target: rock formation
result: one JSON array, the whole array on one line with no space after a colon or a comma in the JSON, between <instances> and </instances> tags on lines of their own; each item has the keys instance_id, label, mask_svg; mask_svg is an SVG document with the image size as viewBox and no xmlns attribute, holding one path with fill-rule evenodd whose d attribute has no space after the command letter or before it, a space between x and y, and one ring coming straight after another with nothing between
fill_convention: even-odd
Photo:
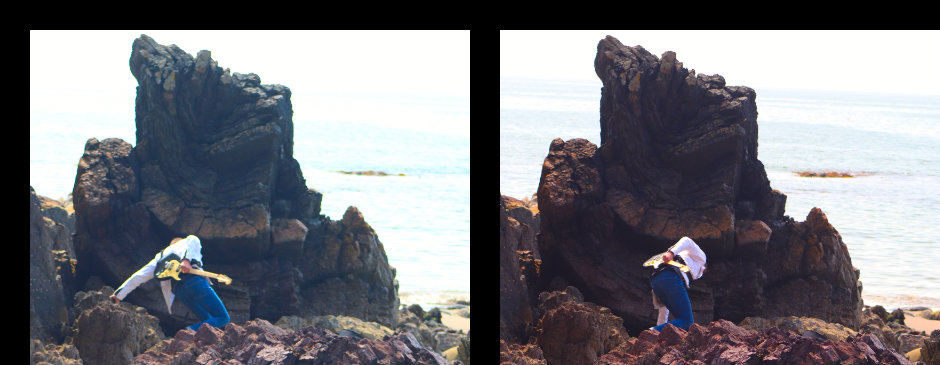
<instances>
[{"instance_id":1,"label":"rock formation","mask_svg":"<svg viewBox=\"0 0 940 365\"><path fill-rule=\"evenodd\" d=\"M362 363L367 364L448 364L441 355L422 347L412 335L407 333L385 336L381 340L361 339L339 336L329 331L311 326L297 331L282 329L262 319L253 319L242 325L231 323L220 329L205 324L196 331L185 329L177 332L173 338L165 340L134 359L134 364L230 363L267 364L307 363L318 364Z\"/></svg>"},{"instance_id":2,"label":"rock formation","mask_svg":"<svg viewBox=\"0 0 940 365\"><path fill-rule=\"evenodd\" d=\"M67 286L63 282L63 275L70 275L72 271L71 261L67 254L63 257L58 257L53 249L68 237L63 237L61 225L48 218L43 216L39 198L30 186L30 259L29 263L30 295L30 338L40 340L46 343L61 342L63 335L61 331L61 325L68 321L68 309Z\"/></svg>"},{"instance_id":3,"label":"rock formation","mask_svg":"<svg viewBox=\"0 0 940 365\"><path fill-rule=\"evenodd\" d=\"M609 309L587 302L583 302L583 298L576 288L568 286L564 291L545 292L540 295L539 312L542 313L537 328L538 333L536 342L541 348L547 361L556 364L591 364L596 362L598 357L609 352L629 338L623 327L621 318L611 314Z\"/></svg>"},{"instance_id":4,"label":"rock formation","mask_svg":"<svg viewBox=\"0 0 940 365\"><path fill-rule=\"evenodd\" d=\"M612 309L630 333L638 333L654 324L657 316L652 306L648 270L640 266L645 259L666 249L684 235L693 238L709 256L708 271L689 290L696 323L706 324L720 318L737 322L749 316L780 317L792 315L815 317L856 329L860 324L861 301L858 277L842 239L821 210L813 209L802 223L784 215L786 196L770 187L763 165L757 158L757 114L754 89L726 85L721 75L700 75L683 67L673 51L656 58L642 47L625 47L613 36L599 41L594 70L603 83L600 107L601 147L582 139L552 141L543 166L538 192L538 207L541 218L538 245L542 261L538 290L559 290L568 284L579 288L587 301ZM522 309L515 318L527 318Z\"/></svg>"},{"instance_id":5,"label":"rock formation","mask_svg":"<svg viewBox=\"0 0 940 365\"><path fill-rule=\"evenodd\" d=\"M194 234L202 240L205 271L224 273L233 279L232 285L213 285L237 324L256 317L275 321L283 315L349 315L395 327L398 313L397 281L378 236L355 207L350 207L339 222L319 214L321 194L307 187L298 163L293 157L293 123L289 89L282 85L263 85L257 75L233 73L219 67L206 50L193 57L174 45L162 46L144 34L133 43L129 65L139 83L136 102L137 146L118 139L89 139L78 167L73 194L76 221L74 242L78 264L78 282L85 283L94 277L114 288L154 257L173 237ZM170 316L156 283L150 281L134 291L126 300L141 305L158 318L168 334L196 321L182 303L176 303Z\"/></svg>"},{"instance_id":6,"label":"rock formation","mask_svg":"<svg viewBox=\"0 0 940 365\"><path fill-rule=\"evenodd\" d=\"M114 290L106 286L102 290L76 293L75 302L76 319L72 327L74 345L78 350L84 364L90 365L99 364L129 364L135 356L142 353L152 346L163 340L164 334L157 318L146 313L144 309L125 302L112 304L108 298Z\"/></svg>"},{"instance_id":7,"label":"rock formation","mask_svg":"<svg viewBox=\"0 0 940 365\"><path fill-rule=\"evenodd\" d=\"M532 332L533 316L531 305L532 301L527 284L522 276L522 272L518 260L517 250L522 232L518 222L507 216L503 198L500 197L500 234L499 238L500 250L500 297L500 317L500 338L512 343L524 342Z\"/></svg>"}]
</instances>

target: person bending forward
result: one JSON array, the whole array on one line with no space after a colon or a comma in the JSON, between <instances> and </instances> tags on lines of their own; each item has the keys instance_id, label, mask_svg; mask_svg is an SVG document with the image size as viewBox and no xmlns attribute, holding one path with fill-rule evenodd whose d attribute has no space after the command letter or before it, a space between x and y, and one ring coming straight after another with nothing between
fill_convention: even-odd
<instances>
[{"instance_id":1,"label":"person bending forward","mask_svg":"<svg viewBox=\"0 0 940 365\"><path fill-rule=\"evenodd\" d=\"M689 297L687 291L691 280L699 279L705 271L706 255L693 240L687 237L683 237L666 252L663 257L663 263L658 266L651 277L651 283L653 295L653 304L659 311L657 326L650 328L660 331L668 324L684 329L688 329L694 321ZM684 273L676 267L667 263L673 260L677 260L690 268L690 273ZM675 320L666 322L670 313L674 314Z\"/></svg>"},{"instance_id":2,"label":"person bending forward","mask_svg":"<svg viewBox=\"0 0 940 365\"><path fill-rule=\"evenodd\" d=\"M171 254L176 254L181 260L181 272L179 281L167 278L160 283L167 307L170 314L173 300L178 297L196 316L201 321L186 328L196 331L204 322L220 329L231 320L223 303L211 286L208 279L200 275L187 274L191 268L200 269L202 257L201 252L201 243L198 237L191 235L184 238L174 238L169 246L156 254L154 258L130 277L110 296L115 303L121 301L132 291L140 285L155 277L157 262Z\"/></svg>"}]
</instances>

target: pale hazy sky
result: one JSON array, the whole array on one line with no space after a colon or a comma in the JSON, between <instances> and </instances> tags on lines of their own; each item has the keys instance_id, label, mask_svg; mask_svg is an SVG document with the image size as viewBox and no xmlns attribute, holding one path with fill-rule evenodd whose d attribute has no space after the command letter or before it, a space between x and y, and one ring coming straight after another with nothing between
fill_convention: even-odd
<instances>
[{"instance_id":1,"label":"pale hazy sky","mask_svg":"<svg viewBox=\"0 0 940 365\"><path fill-rule=\"evenodd\" d=\"M470 34L469 30L427 31L246 31L113 30L99 31L30 31L30 110L57 108L63 112L114 110L119 107L132 110L136 84L128 64L134 39L145 33L161 45L175 44L194 57L199 50L209 50L220 67L236 72L258 74L263 84L281 84L291 88L295 119L345 119L349 121L369 123L407 123L419 128L434 128L469 132ZM339 104L322 96L343 96L450 99L459 101L442 107L464 109L465 116L443 121L402 103L353 105L349 101Z\"/></svg>"},{"instance_id":2,"label":"pale hazy sky","mask_svg":"<svg viewBox=\"0 0 940 365\"><path fill-rule=\"evenodd\" d=\"M844 30L742 30L728 31L706 30L608 30L604 31L500 31L500 75L545 78L599 81L592 68L598 42L607 35L615 36L625 46L641 45L659 58L666 51L675 51L679 62L700 74L721 74L729 85L741 85L756 88L783 88L880 92L910 94L940 95L940 75L935 66L940 60L940 31Z\"/></svg>"}]
</instances>

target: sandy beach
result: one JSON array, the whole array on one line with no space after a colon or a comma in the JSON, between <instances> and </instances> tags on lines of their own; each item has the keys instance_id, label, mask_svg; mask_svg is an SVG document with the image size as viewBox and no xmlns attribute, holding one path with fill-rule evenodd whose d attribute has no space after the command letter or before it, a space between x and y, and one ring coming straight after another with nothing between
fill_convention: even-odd
<instances>
[{"instance_id":1,"label":"sandy beach","mask_svg":"<svg viewBox=\"0 0 940 365\"><path fill-rule=\"evenodd\" d=\"M461 312L469 311L469 307L464 308L452 309L442 309L441 312L442 315L441 320L442 324L453 329L461 330L465 333L470 332L470 318L467 318L461 315Z\"/></svg>"},{"instance_id":2,"label":"sandy beach","mask_svg":"<svg viewBox=\"0 0 940 365\"><path fill-rule=\"evenodd\" d=\"M905 324L912 329L919 331L924 331L928 336L934 330L940 329L940 320L932 320L921 317L916 312L912 313L912 312L905 311L905 316L904 320Z\"/></svg>"}]
</instances>

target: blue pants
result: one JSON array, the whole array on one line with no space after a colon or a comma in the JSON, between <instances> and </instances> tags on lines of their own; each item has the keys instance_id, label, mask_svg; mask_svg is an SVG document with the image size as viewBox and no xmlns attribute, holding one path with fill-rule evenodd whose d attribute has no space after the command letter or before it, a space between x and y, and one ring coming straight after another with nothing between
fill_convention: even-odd
<instances>
[{"instance_id":1,"label":"blue pants","mask_svg":"<svg viewBox=\"0 0 940 365\"><path fill-rule=\"evenodd\" d=\"M657 331L661 331L666 324L672 324L673 326L687 330L694 322L691 306L684 280L673 270L667 269L655 275L651 280L653 292L676 319L654 327Z\"/></svg>"},{"instance_id":2,"label":"blue pants","mask_svg":"<svg viewBox=\"0 0 940 365\"><path fill-rule=\"evenodd\" d=\"M203 323L207 323L215 327L220 328L224 327L230 320L228 313L224 305L205 277L194 275L188 275L177 284L175 291L176 299L181 300L201 322L192 325L187 328L197 331Z\"/></svg>"}]
</instances>

